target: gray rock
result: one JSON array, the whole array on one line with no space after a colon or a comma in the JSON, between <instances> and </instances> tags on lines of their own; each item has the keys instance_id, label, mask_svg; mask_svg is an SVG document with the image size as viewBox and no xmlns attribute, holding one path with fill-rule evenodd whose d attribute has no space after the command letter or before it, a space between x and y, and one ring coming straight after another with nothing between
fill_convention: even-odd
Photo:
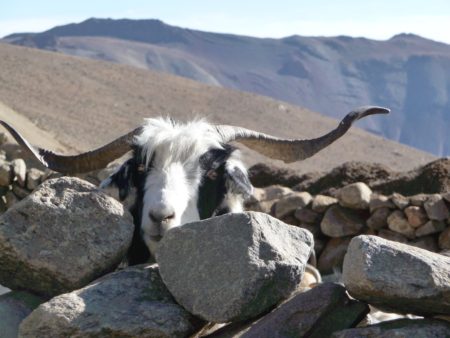
<instances>
[{"instance_id":1,"label":"gray rock","mask_svg":"<svg viewBox=\"0 0 450 338\"><path fill-rule=\"evenodd\" d=\"M355 209L369 209L369 203L371 199L372 191L365 183L361 182L357 182L346 186L342 188L338 191L337 197L341 206L350 208Z\"/></svg>"},{"instance_id":2,"label":"gray rock","mask_svg":"<svg viewBox=\"0 0 450 338\"><path fill-rule=\"evenodd\" d=\"M401 210L395 210L389 215L387 220L389 229L393 231L401 234L405 236L410 239L413 239L415 236L415 230L410 224Z\"/></svg>"},{"instance_id":3,"label":"gray rock","mask_svg":"<svg viewBox=\"0 0 450 338\"><path fill-rule=\"evenodd\" d=\"M187 337L202 326L202 322L190 314L174 301L161 279L156 266L141 266L132 267L110 274L79 290L58 296L41 305L28 317L23 321L20 327L20 334L21 338L68 337Z\"/></svg>"},{"instance_id":4,"label":"gray rock","mask_svg":"<svg viewBox=\"0 0 450 338\"><path fill-rule=\"evenodd\" d=\"M407 245L390 241L374 236L363 236L352 239L345 257L343 267L343 282L352 296L358 299L366 301L383 310L389 310L402 313L412 313L418 315L427 315L448 314L450 310L450 258L445 256Z\"/></svg>"},{"instance_id":5,"label":"gray rock","mask_svg":"<svg viewBox=\"0 0 450 338\"><path fill-rule=\"evenodd\" d=\"M402 210L407 207L410 203L409 199L406 197L398 193L394 193L391 197L392 202L394 203L396 207Z\"/></svg>"},{"instance_id":6,"label":"gray rock","mask_svg":"<svg viewBox=\"0 0 450 338\"><path fill-rule=\"evenodd\" d=\"M8 288L4 287L1 285L0 286L0 295L4 294L10 291Z\"/></svg>"},{"instance_id":7,"label":"gray rock","mask_svg":"<svg viewBox=\"0 0 450 338\"><path fill-rule=\"evenodd\" d=\"M409 206L404 209L404 212L407 218L409 223L412 227L417 228L421 226L427 222L428 221L428 217L426 213L422 207L416 206Z\"/></svg>"},{"instance_id":8,"label":"gray rock","mask_svg":"<svg viewBox=\"0 0 450 338\"><path fill-rule=\"evenodd\" d=\"M116 267L124 256L132 238L133 226L131 215L123 208L122 204L98 190L94 185L76 178L65 177L46 181L28 197L16 204L0 217L0 283L12 289L20 288L39 294L52 296L79 288Z\"/></svg>"},{"instance_id":9,"label":"gray rock","mask_svg":"<svg viewBox=\"0 0 450 338\"><path fill-rule=\"evenodd\" d=\"M319 223L322 216L320 213L319 213L310 209L304 208L299 208L294 212L294 217L298 220L303 223L314 224Z\"/></svg>"},{"instance_id":10,"label":"gray rock","mask_svg":"<svg viewBox=\"0 0 450 338\"><path fill-rule=\"evenodd\" d=\"M349 298L345 290L341 285L330 283L324 283L304 293L297 294L274 310L254 323L226 326L208 337L209 338L261 338L284 337L329 337L333 332L346 328L353 327L364 318L369 311L368 306L363 303Z\"/></svg>"},{"instance_id":11,"label":"gray rock","mask_svg":"<svg viewBox=\"0 0 450 338\"><path fill-rule=\"evenodd\" d=\"M333 205L326 211L322 220L321 225L321 229L324 234L331 237L341 237L353 235L357 234L364 228L365 224L365 220L359 213L354 211L350 209L344 208L338 205Z\"/></svg>"},{"instance_id":12,"label":"gray rock","mask_svg":"<svg viewBox=\"0 0 450 338\"><path fill-rule=\"evenodd\" d=\"M156 259L160 267L160 272L165 284L178 302L192 313L206 320L219 323L224 322L245 320L256 316L266 311L290 295L298 286L302 279L306 263L312 251L313 237L309 231L297 227L289 226L266 214L251 212L237 214L230 214L184 225L170 230L162 239L156 253Z\"/></svg>"},{"instance_id":13,"label":"gray rock","mask_svg":"<svg viewBox=\"0 0 450 338\"><path fill-rule=\"evenodd\" d=\"M24 187L26 183L26 176L27 170L25 161L22 159L14 159L11 163L12 171L14 179L16 180L20 187Z\"/></svg>"},{"instance_id":14,"label":"gray rock","mask_svg":"<svg viewBox=\"0 0 450 338\"><path fill-rule=\"evenodd\" d=\"M23 319L27 317L35 308L45 301L45 299L22 291L16 291L12 292L9 292L0 296L0 336L3 338L15 338L18 336L19 326Z\"/></svg>"},{"instance_id":15,"label":"gray rock","mask_svg":"<svg viewBox=\"0 0 450 338\"><path fill-rule=\"evenodd\" d=\"M324 249L320 255L318 261L318 268L322 274L330 274L337 270L340 271L342 270L342 265L348 246L350 242L351 238L347 237L342 238L331 238L327 243Z\"/></svg>"},{"instance_id":16,"label":"gray rock","mask_svg":"<svg viewBox=\"0 0 450 338\"><path fill-rule=\"evenodd\" d=\"M27 174L26 184L26 188L31 191L35 189L41 182L42 177L44 176L44 172L38 169L34 168L30 168Z\"/></svg>"},{"instance_id":17,"label":"gray rock","mask_svg":"<svg viewBox=\"0 0 450 338\"><path fill-rule=\"evenodd\" d=\"M450 213L448 209L442 196L438 194L432 194L434 195L430 195L426 202L424 203L424 207L428 216L431 220L435 220L442 221L447 219L450 217Z\"/></svg>"},{"instance_id":18,"label":"gray rock","mask_svg":"<svg viewBox=\"0 0 450 338\"><path fill-rule=\"evenodd\" d=\"M428 194L424 194L420 193L422 194L417 194L409 197L410 204L413 206L423 206L424 202L427 200L429 195Z\"/></svg>"},{"instance_id":19,"label":"gray rock","mask_svg":"<svg viewBox=\"0 0 450 338\"><path fill-rule=\"evenodd\" d=\"M386 207L381 207L383 208L377 208L367 220L366 223L369 228L373 230L378 230L389 227L388 226L387 219L391 212L391 209L390 209Z\"/></svg>"},{"instance_id":20,"label":"gray rock","mask_svg":"<svg viewBox=\"0 0 450 338\"><path fill-rule=\"evenodd\" d=\"M329 207L333 205L338 203L338 201L336 198L319 194L313 197L311 208L315 211L321 213L325 212Z\"/></svg>"},{"instance_id":21,"label":"gray rock","mask_svg":"<svg viewBox=\"0 0 450 338\"><path fill-rule=\"evenodd\" d=\"M446 224L442 221L431 220L426 223L420 227L416 229L415 233L416 237L420 237L425 236L432 234L438 233L442 231L446 228Z\"/></svg>"},{"instance_id":22,"label":"gray rock","mask_svg":"<svg viewBox=\"0 0 450 338\"><path fill-rule=\"evenodd\" d=\"M450 323L441 320L431 319L399 319L397 320L389 321L370 326L343 330L335 333L330 337L335 338L389 338L393 337L398 338L408 338L412 337L417 338L442 338L450 336Z\"/></svg>"},{"instance_id":23,"label":"gray rock","mask_svg":"<svg viewBox=\"0 0 450 338\"><path fill-rule=\"evenodd\" d=\"M0 161L0 186L2 187L7 186L11 183L12 179L12 175L10 165L11 164L5 161L1 160Z\"/></svg>"},{"instance_id":24,"label":"gray rock","mask_svg":"<svg viewBox=\"0 0 450 338\"><path fill-rule=\"evenodd\" d=\"M289 188L278 185L273 185L262 189L264 192L260 194L259 198L263 201L268 200L277 200L289 195L293 193L293 190Z\"/></svg>"},{"instance_id":25,"label":"gray rock","mask_svg":"<svg viewBox=\"0 0 450 338\"><path fill-rule=\"evenodd\" d=\"M307 206L312 200L312 196L307 192L296 192L284 197L277 202L274 207L275 217L280 219L289 215L294 214L295 210L299 208L303 208Z\"/></svg>"},{"instance_id":26,"label":"gray rock","mask_svg":"<svg viewBox=\"0 0 450 338\"><path fill-rule=\"evenodd\" d=\"M369 204L369 208L371 213L375 212L377 209L382 208L386 208L393 209L396 207L389 197L380 194L374 193L371 196Z\"/></svg>"}]
</instances>

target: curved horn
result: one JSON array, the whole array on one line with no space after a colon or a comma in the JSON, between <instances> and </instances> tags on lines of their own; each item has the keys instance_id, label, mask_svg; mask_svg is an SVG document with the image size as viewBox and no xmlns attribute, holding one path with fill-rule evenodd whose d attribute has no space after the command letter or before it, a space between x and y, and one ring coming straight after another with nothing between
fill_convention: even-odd
<instances>
[{"instance_id":1,"label":"curved horn","mask_svg":"<svg viewBox=\"0 0 450 338\"><path fill-rule=\"evenodd\" d=\"M374 106L365 106L356 109L345 116L340 123L337 128L318 138L308 140L292 139L282 139L272 136L243 128L225 125L220 125L216 126L217 132L221 135L223 142L236 141L243 144L249 148L258 152L268 157L281 160L287 163L303 160L312 156L345 134L354 122L368 115L381 114L388 114L390 110L386 108Z\"/></svg>"},{"instance_id":2,"label":"curved horn","mask_svg":"<svg viewBox=\"0 0 450 338\"><path fill-rule=\"evenodd\" d=\"M103 146L94 150L76 155L65 155L57 154L45 149L33 147L23 136L7 123L0 120L0 124L5 127L24 150L42 163L46 167L52 170L66 174L83 173L104 168L107 164L123 155L129 151L134 137L142 131L141 127L137 128L130 132Z\"/></svg>"}]
</instances>

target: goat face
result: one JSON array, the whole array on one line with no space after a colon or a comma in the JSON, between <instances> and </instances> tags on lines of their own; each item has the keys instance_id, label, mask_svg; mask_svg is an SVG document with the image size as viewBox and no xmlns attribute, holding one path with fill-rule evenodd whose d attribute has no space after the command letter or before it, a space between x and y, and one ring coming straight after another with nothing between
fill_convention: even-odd
<instances>
[{"instance_id":1,"label":"goat face","mask_svg":"<svg viewBox=\"0 0 450 338\"><path fill-rule=\"evenodd\" d=\"M122 165L119 170L102 183L102 186L113 185L119 189L119 194L121 201L130 197L132 188L135 194L133 206L131 208L136 226L135 241L143 239L151 254L155 252L159 241L169 229L190 222L229 212L241 212L244 199L252 190L245 168L238 158L236 149L229 145L221 144L209 124L198 121L183 125L177 125L169 120L148 120L142 134L136 140L133 152L133 157ZM133 263L138 263L142 260L137 258Z\"/></svg>"}]
</instances>

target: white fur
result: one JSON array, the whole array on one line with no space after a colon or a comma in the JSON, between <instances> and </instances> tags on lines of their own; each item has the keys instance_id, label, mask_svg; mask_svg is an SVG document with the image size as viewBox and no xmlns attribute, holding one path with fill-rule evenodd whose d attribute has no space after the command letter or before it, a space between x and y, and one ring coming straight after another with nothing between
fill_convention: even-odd
<instances>
[{"instance_id":1,"label":"white fur","mask_svg":"<svg viewBox=\"0 0 450 338\"><path fill-rule=\"evenodd\" d=\"M143 233L143 237L153 255L158 243L158 236L162 236L171 228L200 219L197 208L197 194L201 179L201 171L198 164L200 156L212 148L221 148L220 137L209 124L202 120L195 121L184 124L175 123L168 119L147 119L144 128L143 133L136 138L135 142L143 148L143 155L146 160L146 166L153 166L146 180L141 228ZM149 214L158 211L163 214L174 214L174 217L160 224L156 223L150 218Z\"/></svg>"}]
</instances>

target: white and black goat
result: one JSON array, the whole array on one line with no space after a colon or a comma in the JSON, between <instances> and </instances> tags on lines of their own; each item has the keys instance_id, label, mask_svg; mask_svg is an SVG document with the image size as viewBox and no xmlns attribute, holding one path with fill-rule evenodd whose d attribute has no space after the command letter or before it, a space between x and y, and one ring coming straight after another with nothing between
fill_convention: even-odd
<instances>
[{"instance_id":1,"label":"white and black goat","mask_svg":"<svg viewBox=\"0 0 450 338\"><path fill-rule=\"evenodd\" d=\"M87 172L104 168L110 162L120 157L131 150L133 155L113 174L102 183L101 187L114 186L118 188L121 201L132 196L134 200L131 209L134 218L135 228L133 243L128 253L129 264L137 264L147 261L154 252L162 236L171 228L190 222L229 212L242 212L244 199L253 191L245 168L239 158L237 149L228 143L236 141L270 158L291 162L302 160L313 155L345 134L353 122L368 115L384 113L389 113L388 109L370 106L360 108L348 114L334 130L318 138L309 140L287 140L243 128L226 125L213 125L200 120L187 123L177 123L170 119L146 119L144 125L100 148L74 156L59 155L47 150L33 147L14 129L4 121L0 122L13 136L22 147L36 157L46 167L59 172L70 174Z\"/></svg>"}]
</instances>

